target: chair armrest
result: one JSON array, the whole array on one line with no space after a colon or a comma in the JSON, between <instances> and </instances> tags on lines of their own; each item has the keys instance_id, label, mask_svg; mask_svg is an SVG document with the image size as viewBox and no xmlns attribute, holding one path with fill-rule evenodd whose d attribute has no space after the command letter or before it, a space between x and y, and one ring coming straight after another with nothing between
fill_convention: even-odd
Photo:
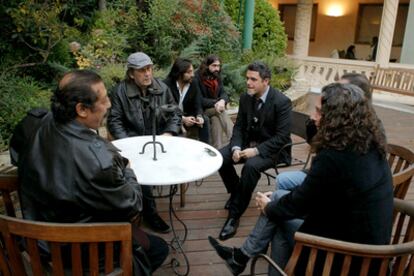
<instances>
[{"instance_id":1,"label":"chair armrest","mask_svg":"<svg viewBox=\"0 0 414 276\"><path fill-rule=\"evenodd\" d=\"M400 244L390 245L374 245L355 243L342 241L313 235L300 232L295 232L295 240L297 244L303 244L304 246L347 255L363 256L367 257L384 256L393 256L402 255L414 252L414 241L412 241Z\"/></svg>"},{"instance_id":2,"label":"chair armrest","mask_svg":"<svg viewBox=\"0 0 414 276\"><path fill-rule=\"evenodd\" d=\"M278 271L281 275L286 276L287 276L287 274L268 256L264 254L260 254L256 256L252 259L251 266L251 274L249 275L256 275L255 272L255 266L258 259L262 258Z\"/></svg>"},{"instance_id":3,"label":"chair armrest","mask_svg":"<svg viewBox=\"0 0 414 276\"><path fill-rule=\"evenodd\" d=\"M306 144L308 143L305 141L300 141L302 142L288 143L281 147L277 153L276 152L275 161L275 167L276 175L279 174L277 166L278 164L279 157L282 151L288 147L292 147L297 145ZM308 162L309 158L309 155L308 155L305 166ZM289 165L291 164L286 164Z\"/></svg>"}]
</instances>

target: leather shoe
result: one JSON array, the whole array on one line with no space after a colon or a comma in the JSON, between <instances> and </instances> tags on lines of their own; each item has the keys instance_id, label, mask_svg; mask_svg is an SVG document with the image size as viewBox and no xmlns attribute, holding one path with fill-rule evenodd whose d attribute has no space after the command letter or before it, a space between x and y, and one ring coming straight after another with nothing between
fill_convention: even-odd
<instances>
[{"instance_id":1,"label":"leather shoe","mask_svg":"<svg viewBox=\"0 0 414 276\"><path fill-rule=\"evenodd\" d=\"M238 226L239 226L239 219L237 219L229 217L226 221L219 235L219 239L222 240L226 240L232 237L236 234Z\"/></svg>"},{"instance_id":2,"label":"leather shoe","mask_svg":"<svg viewBox=\"0 0 414 276\"><path fill-rule=\"evenodd\" d=\"M146 222L151 229L152 230L156 232L163 233L169 233L171 230L170 226L156 213L149 217L145 218L144 218Z\"/></svg>"},{"instance_id":3,"label":"leather shoe","mask_svg":"<svg viewBox=\"0 0 414 276\"><path fill-rule=\"evenodd\" d=\"M242 273L245 269L246 267L246 263L242 264L235 261L234 254L234 248L227 247L220 244L217 240L210 236L209 235L208 239L210 243L213 247L219 256L224 260L226 265L232 273L234 275L238 275Z\"/></svg>"}]
</instances>

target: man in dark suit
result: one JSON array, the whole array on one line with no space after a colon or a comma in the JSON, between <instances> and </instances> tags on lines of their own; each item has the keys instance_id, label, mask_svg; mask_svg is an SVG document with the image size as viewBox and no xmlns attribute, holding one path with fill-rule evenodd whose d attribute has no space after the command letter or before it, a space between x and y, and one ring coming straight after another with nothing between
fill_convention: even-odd
<instances>
[{"instance_id":1,"label":"man in dark suit","mask_svg":"<svg viewBox=\"0 0 414 276\"><path fill-rule=\"evenodd\" d=\"M219 238L225 240L235 235L240 218L246 209L262 172L275 166L275 162L289 164L291 160L290 148L280 153L279 159L275 160L277 152L287 143L291 142L290 134L291 114L291 101L283 94L270 86L271 72L267 65L257 60L248 66L246 74L247 93L241 95L239 103L239 110L230 144L220 150L223 157L223 164L219 171L227 190L231 195L224 208L229 210L228 217L220 233ZM233 164L245 163L239 178Z\"/></svg>"},{"instance_id":2,"label":"man in dark suit","mask_svg":"<svg viewBox=\"0 0 414 276\"><path fill-rule=\"evenodd\" d=\"M198 86L193 84L194 70L191 60L183 58L177 58L174 63L169 74L164 82L170 89L174 98L183 114L182 115L182 119L185 135L191 138L198 138L201 142L209 143L208 118L203 116L203 111L201 101L201 94L198 88Z\"/></svg>"}]
</instances>

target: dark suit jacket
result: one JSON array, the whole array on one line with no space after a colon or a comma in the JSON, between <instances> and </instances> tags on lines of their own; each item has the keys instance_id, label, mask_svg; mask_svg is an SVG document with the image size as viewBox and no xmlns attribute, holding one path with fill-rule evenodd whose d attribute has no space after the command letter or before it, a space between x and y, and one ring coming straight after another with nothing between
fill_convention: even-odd
<instances>
[{"instance_id":1,"label":"dark suit jacket","mask_svg":"<svg viewBox=\"0 0 414 276\"><path fill-rule=\"evenodd\" d=\"M201 103L201 95L199 90L197 86L193 83L191 83L188 91L183 101L183 110L184 116L194 116L196 117L198 115L202 116L203 112L202 106ZM164 80L164 82L170 89L175 100L177 104L179 103L180 95L175 81L169 78L168 78Z\"/></svg>"},{"instance_id":2,"label":"dark suit jacket","mask_svg":"<svg viewBox=\"0 0 414 276\"><path fill-rule=\"evenodd\" d=\"M218 94L217 97L213 97L204 84L203 84L199 69L197 70L193 79L193 84L197 86L199 89L201 93L201 101L203 110L214 107L215 103L220 100L223 99L226 103L226 105L229 101L229 98L227 94L224 89L222 82L219 80Z\"/></svg>"},{"instance_id":3,"label":"dark suit jacket","mask_svg":"<svg viewBox=\"0 0 414 276\"><path fill-rule=\"evenodd\" d=\"M270 87L266 100L261 108L259 121L260 125L260 136L257 147L261 156L265 158L275 158L278 151L286 144L291 142L290 134L291 124L291 110L292 108L290 99L274 88ZM254 114L254 105L255 99L246 93L243 93L240 98L238 116L233 131L233 135L231 141L231 147L237 146L243 149L248 147L252 139L249 134L249 130L252 126ZM286 148L281 154L279 158L278 163L284 162L290 164L291 158L291 148Z\"/></svg>"}]
</instances>

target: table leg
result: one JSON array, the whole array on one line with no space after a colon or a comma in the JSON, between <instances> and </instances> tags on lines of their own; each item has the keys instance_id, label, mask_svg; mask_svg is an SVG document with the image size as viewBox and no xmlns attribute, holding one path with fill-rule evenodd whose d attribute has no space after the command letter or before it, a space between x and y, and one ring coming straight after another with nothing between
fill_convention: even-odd
<instances>
[{"instance_id":1,"label":"table leg","mask_svg":"<svg viewBox=\"0 0 414 276\"><path fill-rule=\"evenodd\" d=\"M170 223L173 235L170 245L173 250L182 255L183 255L185 264L185 273L180 273L177 268L181 266L179 261L175 258L172 258L171 262L172 268L175 274L181 276L186 276L189 274L190 268L188 259L182 247L182 246L186 240L188 232L187 226L185 224L182 220L178 218L177 214L176 214L172 204L174 195L177 193L178 187L177 185L173 185L170 187L169 206L169 215ZM173 215L177 221L183 225L184 229L184 236L181 241L180 238L177 234L175 229L173 219ZM181 184L184 185L186 184Z\"/></svg>"},{"instance_id":2,"label":"table leg","mask_svg":"<svg viewBox=\"0 0 414 276\"><path fill-rule=\"evenodd\" d=\"M180 187L180 207L185 207L185 195L188 188L188 183L184 184L181 184Z\"/></svg>"}]
</instances>

